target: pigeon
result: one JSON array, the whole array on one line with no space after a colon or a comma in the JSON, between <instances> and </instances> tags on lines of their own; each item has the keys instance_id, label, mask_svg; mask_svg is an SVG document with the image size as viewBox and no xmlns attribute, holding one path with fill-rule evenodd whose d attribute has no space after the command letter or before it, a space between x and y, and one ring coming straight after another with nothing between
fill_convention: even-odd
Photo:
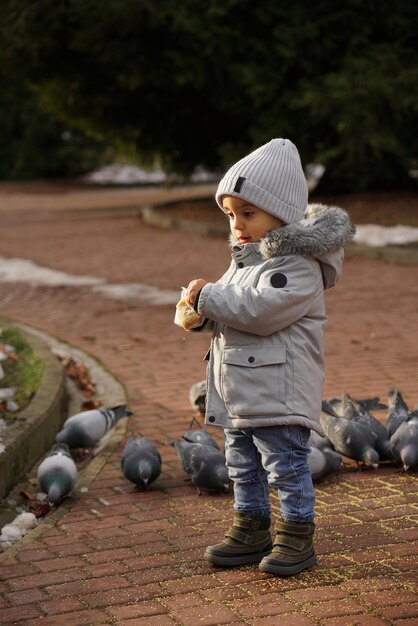
<instances>
[{"instance_id":1,"label":"pigeon","mask_svg":"<svg viewBox=\"0 0 418 626\"><path fill-rule=\"evenodd\" d=\"M379 455L375 448L376 434L370 430L367 425L359 421L342 417L337 417L322 410L320 417L321 424L325 431L326 435L331 441L336 451L343 455L356 461L359 468L361 463L372 466L376 470L379 462Z\"/></svg>"},{"instance_id":2,"label":"pigeon","mask_svg":"<svg viewBox=\"0 0 418 626\"><path fill-rule=\"evenodd\" d=\"M408 420L409 414L409 409L401 394L397 388L391 388L388 393L388 412L386 420L386 424L389 436L391 438L400 425Z\"/></svg>"},{"instance_id":3,"label":"pigeon","mask_svg":"<svg viewBox=\"0 0 418 626\"><path fill-rule=\"evenodd\" d=\"M67 444L56 444L50 453L41 463L38 468L37 475L39 485L43 492L47 494L49 502L55 505L59 504L65 496L71 492L76 482L78 474L76 464L72 458Z\"/></svg>"},{"instance_id":4,"label":"pigeon","mask_svg":"<svg viewBox=\"0 0 418 626\"><path fill-rule=\"evenodd\" d=\"M313 481L316 481L333 472L340 469L342 465L342 458L339 453L330 448L326 448L320 449L312 446L308 456L308 462L311 472Z\"/></svg>"},{"instance_id":5,"label":"pigeon","mask_svg":"<svg viewBox=\"0 0 418 626\"><path fill-rule=\"evenodd\" d=\"M358 411L363 412L369 412L373 410L379 410L386 409L387 405L379 402L380 398L376 395L375 397L363 399L350 399ZM325 401L324 402L333 409L336 414L341 414L340 407L344 402L343 398L333 397ZM328 410L325 405L324 410ZM344 398L344 392L343 395Z\"/></svg>"},{"instance_id":6,"label":"pigeon","mask_svg":"<svg viewBox=\"0 0 418 626\"><path fill-rule=\"evenodd\" d=\"M122 472L125 478L139 487L147 490L150 484L157 479L161 472L161 464L162 466L161 456L156 447L145 437L137 437L131 436L128 440L122 452L121 459L121 466Z\"/></svg>"},{"instance_id":7,"label":"pigeon","mask_svg":"<svg viewBox=\"0 0 418 626\"><path fill-rule=\"evenodd\" d=\"M208 431L203 428L200 428L196 430L192 430L193 422L200 423L194 417L187 432L183 435L183 439L189 442L204 444L211 446L215 448L220 449L217 443L213 437Z\"/></svg>"},{"instance_id":8,"label":"pigeon","mask_svg":"<svg viewBox=\"0 0 418 626\"><path fill-rule=\"evenodd\" d=\"M407 471L418 466L418 412L414 411L410 413L408 420L401 423L392 436L390 442L394 459L403 465L404 471Z\"/></svg>"},{"instance_id":9,"label":"pigeon","mask_svg":"<svg viewBox=\"0 0 418 626\"><path fill-rule=\"evenodd\" d=\"M190 477L193 484L196 488L199 496L202 489L217 492L225 491L229 486L229 479L227 469L225 463L225 456L220 450L208 445L190 442L181 439L170 442L175 448L179 459L184 470Z\"/></svg>"},{"instance_id":10,"label":"pigeon","mask_svg":"<svg viewBox=\"0 0 418 626\"><path fill-rule=\"evenodd\" d=\"M334 450L334 447L332 443L328 438L324 436L320 436L317 432L311 430L310 435L308 442L308 446L317 448L317 449L321 450L325 448L329 449Z\"/></svg>"},{"instance_id":11,"label":"pigeon","mask_svg":"<svg viewBox=\"0 0 418 626\"><path fill-rule=\"evenodd\" d=\"M361 406L357 400L353 399L344 391L339 402L332 402L333 398L327 401L331 408L330 413L338 417L342 417L362 423L366 425L376 437L374 446L379 455L380 460L392 460L393 457L389 440L389 435L386 426L378 420L365 409L365 400Z\"/></svg>"},{"instance_id":12,"label":"pigeon","mask_svg":"<svg viewBox=\"0 0 418 626\"><path fill-rule=\"evenodd\" d=\"M192 407L195 411L199 413L202 417L205 415L206 407L206 380L202 380L192 385L189 392L189 400Z\"/></svg>"},{"instance_id":13,"label":"pigeon","mask_svg":"<svg viewBox=\"0 0 418 626\"><path fill-rule=\"evenodd\" d=\"M93 448L108 431L114 427L121 418L132 415L127 409L126 405L121 405L111 408L94 409L81 412L69 417L64 423L63 428L56 436L56 443L65 443L71 448Z\"/></svg>"}]
</instances>

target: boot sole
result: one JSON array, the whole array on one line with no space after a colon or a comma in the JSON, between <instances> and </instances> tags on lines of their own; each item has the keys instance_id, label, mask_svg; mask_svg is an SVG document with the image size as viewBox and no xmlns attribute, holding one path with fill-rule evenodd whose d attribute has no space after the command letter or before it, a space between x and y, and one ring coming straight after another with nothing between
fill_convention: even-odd
<instances>
[{"instance_id":1,"label":"boot sole","mask_svg":"<svg viewBox=\"0 0 418 626\"><path fill-rule=\"evenodd\" d=\"M278 565L273 562L266 561L260 563L259 568L262 572L269 573L278 576L290 576L295 575L306 569L307 569L313 566L318 562L315 554L302 562L292 565Z\"/></svg>"},{"instance_id":2,"label":"boot sole","mask_svg":"<svg viewBox=\"0 0 418 626\"><path fill-rule=\"evenodd\" d=\"M272 545L262 552L232 557L225 557L214 555L207 551L205 552L204 557L205 560L216 566L226 568L230 567L234 567L251 563L258 563L265 557L271 554Z\"/></svg>"}]
</instances>

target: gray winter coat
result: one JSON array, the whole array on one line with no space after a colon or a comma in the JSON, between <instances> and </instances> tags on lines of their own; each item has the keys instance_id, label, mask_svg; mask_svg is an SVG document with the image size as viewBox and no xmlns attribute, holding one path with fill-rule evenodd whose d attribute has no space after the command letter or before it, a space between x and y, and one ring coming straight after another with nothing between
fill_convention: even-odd
<instances>
[{"instance_id":1,"label":"gray winter coat","mask_svg":"<svg viewBox=\"0 0 418 626\"><path fill-rule=\"evenodd\" d=\"M206 284L200 292L197 307L198 313L206 319L205 329L212 329L213 334L207 371L206 423L225 428L239 428L295 424L305 426L324 436L319 420L321 405L324 368L323 349L323 327L325 323L324 289L334 286L341 273L344 245L352 239L355 231L348 215L343 209L313 204L308 206L303 220L269 231L260 242L247 244L243 246L232 243L232 261L230 267L218 282Z\"/></svg>"}]
</instances>

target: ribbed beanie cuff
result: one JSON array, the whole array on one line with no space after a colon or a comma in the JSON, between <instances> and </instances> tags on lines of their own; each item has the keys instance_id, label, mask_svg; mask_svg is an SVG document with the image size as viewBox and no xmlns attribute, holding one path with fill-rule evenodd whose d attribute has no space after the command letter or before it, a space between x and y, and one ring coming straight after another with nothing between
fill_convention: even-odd
<instances>
[{"instance_id":1,"label":"ribbed beanie cuff","mask_svg":"<svg viewBox=\"0 0 418 626\"><path fill-rule=\"evenodd\" d=\"M222 196L229 195L241 198L287 223L291 223L303 219L308 200L308 189L299 154L295 145L288 139L276 138L255 150L239 161L229 169L220 182L215 196L216 201L223 211Z\"/></svg>"}]
</instances>

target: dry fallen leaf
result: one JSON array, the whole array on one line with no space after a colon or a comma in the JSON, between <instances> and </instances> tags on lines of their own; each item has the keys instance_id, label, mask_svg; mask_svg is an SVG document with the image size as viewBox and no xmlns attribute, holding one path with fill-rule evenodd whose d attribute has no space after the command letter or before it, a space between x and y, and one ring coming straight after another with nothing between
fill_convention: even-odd
<instances>
[{"instance_id":1,"label":"dry fallen leaf","mask_svg":"<svg viewBox=\"0 0 418 626\"><path fill-rule=\"evenodd\" d=\"M98 400L87 400L82 403L81 408L83 410L90 410L101 407L102 403Z\"/></svg>"}]
</instances>

